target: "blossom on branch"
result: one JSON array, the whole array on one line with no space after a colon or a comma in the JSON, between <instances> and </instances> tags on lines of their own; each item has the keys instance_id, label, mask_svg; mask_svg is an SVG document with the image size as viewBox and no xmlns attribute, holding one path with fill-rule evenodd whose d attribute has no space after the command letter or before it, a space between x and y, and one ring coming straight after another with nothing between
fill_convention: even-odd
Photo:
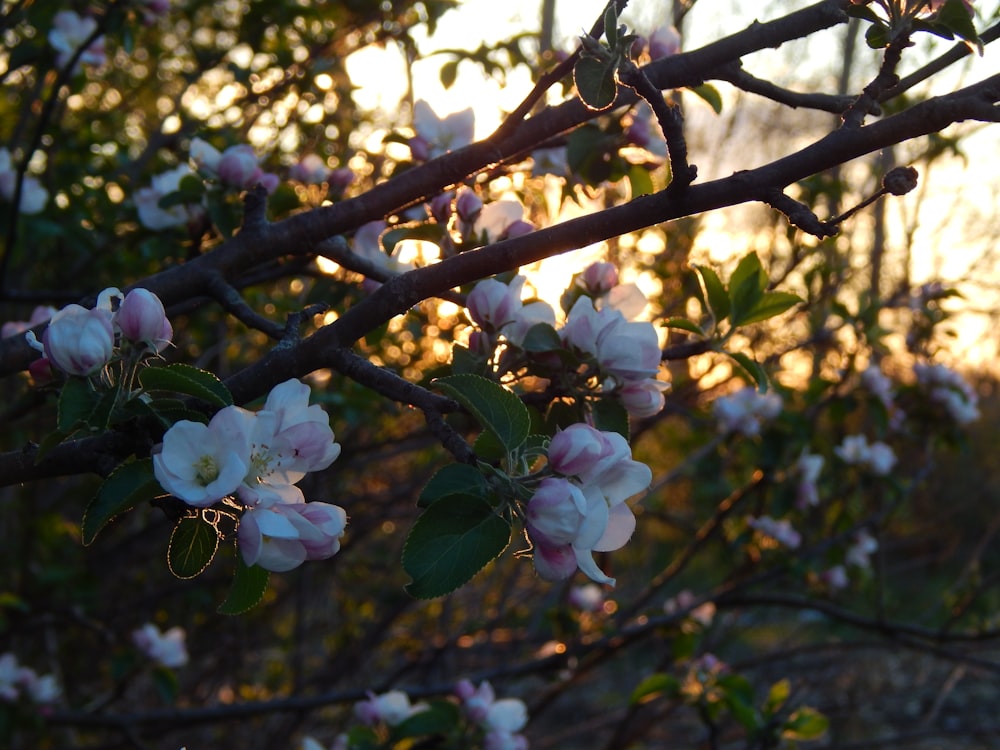
<instances>
[{"instance_id":1,"label":"blossom on branch","mask_svg":"<svg viewBox=\"0 0 1000 750\"><path fill-rule=\"evenodd\" d=\"M91 17L82 17L71 10L64 10L57 13L53 19L53 26L48 35L49 43L57 53L56 67L62 69L66 67L77 51L97 29L97 21ZM97 36L80 56L72 73L78 72L80 64L98 66L107 62L104 36Z\"/></svg>"},{"instance_id":2,"label":"blossom on branch","mask_svg":"<svg viewBox=\"0 0 1000 750\"><path fill-rule=\"evenodd\" d=\"M187 664L189 659L185 643L186 635L184 629L179 626L175 626L163 632L153 623L147 623L140 628L133 631L131 635L133 644L146 656L161 666L175 668Z\"/></svg>"},{"instance_id":3,"label":"blossom on branch","mask_svg":"<svg viewBox=\"0 0 1000 750\"><path fill-rule=\"evenodd\" d=\"M76 304L70 304L54 314L44 332L40 349L53 366L71 375L88 376L100 370L111 360L114 349L114 332L110 313L98 307L88 309ZM40 348L30 330L27 335L33 347Z\"/></svg>"},{"instance_id":4,"label":"blossom on branch","mask_svg":"<svg viewBox=\"0 0 1000 750\"><path fill-rule=\"evenodd\" d=\"M25 174L22 179L20 199L18 205L18 212L27 215L33 215L41 212L47 203L49 196L48 192L42 185L38 178L29 174ZM13 202L15 193L18 173L13 165L10 154L7 148L0 148L0 195L6 202Z\"/></svg>"}]
</instances>

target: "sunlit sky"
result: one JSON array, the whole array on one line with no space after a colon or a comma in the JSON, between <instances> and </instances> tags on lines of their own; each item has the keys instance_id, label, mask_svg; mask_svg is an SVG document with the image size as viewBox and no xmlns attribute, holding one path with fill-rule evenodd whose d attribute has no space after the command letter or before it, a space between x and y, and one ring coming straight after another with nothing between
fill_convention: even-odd
<instances>
[{"instance_id":1,"label":"sunlit sky","mask_svg":"<svg viewBox=\"0 0 1000 750\"><path fill-rule=\"evenodd\" d=\"M971 227L988 225L999 201L1000 183L996 170L971 176L966 164L956 162L934 168L931 200L922 207L911 266L911 279L917 283L939 275L952 282L964 279L974 258L986 250L984 236L969 236ZM531 79L523 67L510 71L502 85L497 79L485 79L480 67L464 61L460 66L455 86L446 90L439 81L440 67L449 57L430 55L413 66L414 98L427 100L440 116L472 105L476 114L476 138L485 137L498 126L502 111L512 110L530 89ZM437 50L494 43L537 26L542 0L465 0L459 8L442 17L434 38L417 38L423 55ZM788 86L805 89L819 81L829 88L835 76L825 68L835 64L830 48L838 44L843 29L778 49L763 51L744 62L757 75L771 75ZM790 7L803 7L807 2L748 4L735 0L700 0L686 21L684 49L691 49L746 27L756 17L763 21L781 15ZM403 58L391 47L384 50L369 47L349 60L352 77L362 88L357 97L360 105L393 113L407 90ZM747 251L747 237L733 236L731 215L719 211L708 218L693 252L718 264ZM556 7L555 45L570 50L577 36L597 18L605 4L603 0L558 0ZM739 161L713 151L709 156L692 151L692 158L699 166L701 180L717 177L770 160L791 148L786 135L758 153L738 152ZM572 273L600 256L600 247L548 260L534 276L545 298L556 297ZM630 4L623 18L631 30L646 35L666 20L664 0L639 0ZM954 88L970 70L974 81L1000 71L1000 50L987 48L987 54L947 71L941 85ZM962 345L975 359L996 355L996 341L983 342L987 324L981 319L962 322ZM685 110L689 121L701 136L723 126L709 109L696 102ZM980 161L996 164L1000 142L994 129L987 129L972 142L978 158L984 151L992 157ZM929 58L929 51L919 46L906 62L913 68ZM996 3L978 2L980 9L990 13ZM975 191L960 190L975 178ZM872 64L877 64L877 52L868 52ZM897 218L905 205L893 206Z\"/></svg>"}]
</instances>

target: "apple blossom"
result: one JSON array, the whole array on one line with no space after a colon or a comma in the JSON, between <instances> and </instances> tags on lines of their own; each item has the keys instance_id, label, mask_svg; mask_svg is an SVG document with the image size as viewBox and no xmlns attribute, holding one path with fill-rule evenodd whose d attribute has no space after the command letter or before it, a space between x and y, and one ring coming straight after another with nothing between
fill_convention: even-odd
<instances>
[{"instance_id":1,"label":"apple blossom","mask_svg":"<svg viewBox=\"0 0 1000 750\"><path fill-rule=\"evenodd\" d=\"M246 565L258 565L266 570L284 572L299 566L303 561L327 559L338 553L347 518L345 511L338 506L317 502L295 504L276 502L270 505L262 504L247 510L241 517L237 535L240 550Z\"/></svg>"},{"instance_id":2,"label":"apple blossom","mask_svg":"<svg viewBox=\"0 0 1000 750\"><path fill-rule=\"evenodd\" d=\"M648 42L648 49L649 55L652 60L656 60L677 54L680 50L681 42L681 37L679 31L672 25L667 24L658 27L650 36Z\"/></svg>"},{"instance_id":3,"label":"apple blossom","mask_svg":"<svg viewBox=\"0 0 1000 750\"><path fill-rule=\"evenodd\" d=\"M514 311L521 307L520 292L524 277L518 277L522 283L505 284L495 279L488 279L478 282L472 291L467 296L466 303L470 318L486 332L496 331L514 320Z\"/></svg>"},{"instance_id":4,"label":"apple blossom","mask_svg":"<svg viewBox=\"0 0 1000 750\"><path fill-rule=\"evenodd\" d=\"M218 178L218 167L223 155L216 148L206 141L198 137L193 137L189 146L189 154L197 169L212 178Z\"/></svg>"},{"instance_id":5,"label":"apple blossom","mask_svg":"<svg viewBox=\"0 0 1000 750\"><path fill-rule=\"evenodd\" d=\"M484 731L484 748L505 749L527 748L527 741L518 733L526 725L528 717L526 705L520 699L512 698L496 699L494 689L488 681L483 680L477 688L468 679L463 679L456 685L455 693L462 702L462 708L469 720L479 725Z\"/></svg>"},{"instance_id":6,"label":"apple blossom","mask_svg":"<svg viewBox=\"0 0 1000 750\"><path fill-rule=\"evenodd\" d=\"M411 716L426 710L427 706L423 704L411 705L408 695L404 692L399 690L392 690L379 695L369 692L367 700L356 703L354 707L355 716L363 723L369 726L382 722L390 726L396 726Z\"/></svg>"},{"instance_id":7,"label":"apple blossom","mask_svg":"<svg viewBox=\"0 0 1000 750\"><path fill-rule=\"evenodd\" d=\"M855 536L852 544L845 554L845 563L864 569L868 569L871 565L870 556L878 550L878 542L866 529L862 529Z\"/></svg>"},{"instance_id":8,"label":"apple blossom","mask_svg":"<svg viewBox=\"0 0 1000 750\"><path fill-rule=\"evenodd\" d=\"M794 467L794 471L798 474L799 478L797 489L797 499L800 507L815 506L819 503L817 484L818 478L825 461L823 456L802 451Z\"/></svg>"},{"instance_id":9,"label":"apple blossom","mask_svg":"<svg viewBox=\"0 0 1000 750\"><path fill-rule=\"evenodd\" d=\"M662 410L665 404L664 392L670 389L670 384L653 378L649 378L641 380L628 381L616 392L620 401L630 416L637 418L644 418L654 416Z\"/></svg>"},{"instance_id":10,"label":"apple blossom","mask_svg":"<svg viewBox=\"0 0 1000 750\"><path fill-rule=\"evenodd\" d=\"M135 288L126 294L112 320L126 339L138 344L144 344L150 351L160 352L171 342L173 330L166 316L162 303L157 295L143 288Z\"/></svg>"},{"instance_id":11,"label":"apple blossom","mask_svg":"<svg viewBox=\"0 0 1000 750\"><path fill-rule=\"evenodd\" d=\"M111 359L114 348L114 333L110 314L105 310L98 308L88 309L72 303L55 313L43 333L42 346L46 357L57 368L71 375L88 376L103 368ZM34 338L29 330L28 335Z\"/></svg>"},{"instance_id":12,"label":"apple blossom","mask_svg":"<svg viewBox=\"0 0 1000 750\"><path fill-rule=\"evenodd\" d=\"M455 210L460 221L471 225L477 220L483 208L483 202L476 192L468 188L462 188L457 192L455 200Z\"/></svg>"},{"instance_id":13,"label":"apple blossom","mask_svg":"<svg viewBox=\"0 0 1000 750\"><path fill-rule=\"evenodd\" d=\"M77 51L93 34L98 28L97 21L91 17L82 17L71 10L64 10L57 13L53 19L53 26L48 35L49 44L57 51L56 67L61 69L66 67ZM80 64L99 66L107 61L104 38L100 36L92 41L81 55L73 72L77 72Z\"/></svg>"},{"instance_id":14,"label":"apple blossom","mask_svg":"<svg viewBox=\"0 0 1000 750\"><path fill-rule=\"evenodd\" d=\"M158 627L152 623L147 623L140 628L133 631L131 635L133 644L145 655L159 665L170 668L175 668L187 664L189 659L185 643L185 632L183 628L175 626L161 633Z\"/></svg>"},{"instance_id":15,"label":"apple blossom","mask_svg":"<svg viewBox=\"0 0 1000 750\"><path fill-rule=\"evenodd\" d=\"M883 476L888 474L896 462L896 457L891 447L880 441L869 444L867 438L861 434L845 436L841 444L833 450L846 464L866 466L876 475Z\"/></svg>"},{"instance_id":16,"label":"apple blossom","mask_svg":"<svg viewBox=\"0 0 1000 750\"><path fill-rule=\"evenodd\" d=\"M387 254L384 250L381 243L381 236L388 228L388 224L380 219L365 224L358 228L353 236L352 247L354 253L384 270L392 274L402 273L413 269L414 265L409 262L400 262L395 256Z\"/></svg>"},{"instance_id":17,"label":"apple blossom","mask_svg":"<svg viewBox=\"0 0 1000 750\"><path fill-rule=\"evenodd\" d=\"M24 333L35 326L48 320L57 312L57 309L51 306L44 306L40 305L35 307L27 321L9 321L3 324L0 328L0 338L4 338Z\"/></svg>"},{"instance_id":18,"label":"apple blossom","mask_svg":"<svg viewBox=\"0 0 1000 750\"><path fill-rule=\"evenodd\" d=\"M864 387L882 403L886 409L891 409L893 405L893 386L892 382L881 370L876 364L872 364L861 373L861 381Z\"/></svg>"},{"instance_id":19,"label":"apple blossom","mask_svg":"<svg viewBox=\"0 0 1000 750\"><path fill-rule=\"evenodd\" d=\"M835 565L819 574L819 579L832 590L837 590L845 588L849 585L849 579L846 570L843 565Z\"/></svg>"},{"instance_id":20,"label":"apple blossom","mask_svg":"<svg viewBox=\"0 0 1000 750\"><path fill-rule=\"evenodd\" d=\"M416 136L410 142L415 159L422 161L469 144L473 142L475 114L471 107L450 114L443 118L439 117L425 100L418 100L414 103L413 114L413 126Z\"/></svg>"},{"instance_id":21,"label":"apple blossom","mask_svg":"<svg viewBox=\"0 0 1000 750\"><path fill-rule=\"evenodd\" d=\"M15 701L19 695L18 686L20 675L20 669L15 655L8 652L0 656L0 700L11 702Z\"/></svg>"},{"instance_id":22,"label":"apple blossom","mask_svg":"<svg viewBox=\"0 0 1000 750\"><path fill-rule=\"evenodd\" d=\"M548 461L553 470L564 475L579 475L586 471L610 450L608 441L602 432L584 423L575 423L557 432L552 438L548 447Z\"/></svg>"},{"instance_id":23,"label":"apple blossom","mask_svg":"<svg viewBox=\"0 0 1000 750\"><path fill-rule=\"evenodd\" d=\"M584 612L598 612L602 610L605 600L604 593L598 585L591 583L580 586L575 586L571 588L567 596L567 600L570 605Z\"/></svg>"},{"instance_id":24,"label":"apple blossom","mask_svg":"<svg viewBox=\"0 0 1000 750\"><path fill-rule=\"evenodd\" d=\"M176 192L180 189L180 183L183 178L194 173L187 165L180 165L153 177L150 186L139 189L134 196L134 201L140 221L146 228L156 231L186 225L203 214L203 209L198 205L176 205L165 208L160 207L160 201L166 196Z\"/></svg>"},{"instance_id":25,"label":"apple blossom","mask_svg":"<svg viewBox=\"0 0 1000 750\"><path fill-rule=\"evenodd\" d=\"M713 413L717 421L719 432L724 433L736 432L748 437L758 436L764 423L777 417L783 408L781 398L773 390L761 395L754 387L746 387L731 394L717 398L713 404Z\"/></svg>"},{"instance_id":26,"label":"apple blossom","mask_svg":"<svg viewBox=\"0 0 1000 750\"><path fill-rule=\"evenodd\" d=\"M693 620L704 627L710 626L716 614L716 607L713 602L708 601L696 606L697 598L690 590L684 589L675 596L665 601L663 606L664 614L673 615L684 612Z\"/></svg>"},{"instance_id":27,"label":"apple blossom","mask_svg":"<svg viewBox=\"0 0 1000 750\"><path fill-rule=\"evenodd\" d=\"M618 285L619 277L617 269L614 264L606 262L596 262L589 265L577 278L577 283L593 296L602 296Z\"/></svg>"},{"instance_id":28,"label":"apple blossom","mask_svg":"<svg viewBox=\"0 0 1000 750\"><path fill-rule=\"evenodd\" d=\"M473 220L471 230L473 237L484 240L487 244L500 241L509 237L520 236L534 231L534 226L523 220L523 207L517 200L501 200L485 204ZM460 217L463 215L459 210Z\"/></svg>"},{"instance_id":29,"label":"apple blossom","mask_svg":"<svg viewBox=\"0 0 1000 750\"><path fill-rule=\"evenodd\" d=\"M979 419L978 396L975 391L961 375L942 364L915 364L914 369L918 386L935 402L942 406L955 422L961 426Z\"/></svg>"},{"instance_id":30,"label":"apple blossom","mask_svg":"<svg viewBox=\"0 0 1000 750\"><path fill-rule=\"evenodd\" d=\"M320 184L328 180L331 175L331 171L322 157L315 153L311 153L304 156L290 168L289 173L290 179L307 184Z\"/></svg>"},{"instance_id":31,"label":"apple blossom","mask_svg":"<svg viewBox=\"0 0 1000 750\"><path fill-rule=\"evenodd\" d=\"M164 435L163 442L153 450L154 475L162 487L168 492L194 507L209 507L217 501L235 492L247 474L250 464L250 449L247 425L234 417L233 410L237 407L227 407L217 412L208 425L185 420L175 423Z\"/></svg>"},{"instance_id":32,"label":"apple blossom","mask_svg":"<svg viewBox=\"0 0 1000 750\"><path fill-rule=\"evenodd\" d=\"M776 520L768 516L762 516L758 518L747 517L747 525L759 532L775 540L790 549L797 549L801 543L801 535L795 530L787 519Z\"/></svg>"},{"instance_id":33,"label":"apple blossom","mask_svg":"<svg viewBox=\"0 0 1000 750\"><path fill-rule=\"evenodd\" d=\"M596 310L591 299L587 297L580 297L574 304L560 333L565 345L595 357L601 371L624 381L644 379L655 375L659 369L661 352L655 328L648 322L629 321L617 310L607 307Z\"/></svg>"}]
</instances>

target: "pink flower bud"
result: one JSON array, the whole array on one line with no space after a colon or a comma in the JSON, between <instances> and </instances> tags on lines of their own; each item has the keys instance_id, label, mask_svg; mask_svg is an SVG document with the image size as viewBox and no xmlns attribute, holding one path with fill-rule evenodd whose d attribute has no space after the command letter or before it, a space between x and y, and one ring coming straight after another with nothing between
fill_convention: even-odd
<instances>
[{"instance_id":1,"label":"pink flower bud","mask_svg":"<svg viewBox=\"0 0 1000 750\"><path fill-rule=\"evenodd\" d=\"M485 330L490 331L497 330L514 319L514 313L520 306L520 300L510 286L494 279L487 279L478 283L467 298L467 306L470 316L474 322Z\"/></svg>"},{"instance_id":2,"label":"pink flower bud","mask_svg":"<svg viewBox=\"0 0 1000 750\"><path fill-rule=\"evenodd\" d=\"M627 382L618 393L621 402L631 417L640 418L650 417L659 413L665 404L665 399L663 392L669 388L669 384L650 378L644 380Z\"/></svg>"},{"instance_id":3,"label":"pink flower bud","mask_svg":"<svg viewBox=\"0 0 1000 750\"><path fill-rule=\"evenodd\" d=\"M656 29L650 37L649 42L649 55L652 60L656 60L677 54L680 50L681 40L680 35L677 29L671 25L665 25Z\"/></svg>"},{"instance_id":4,"label":"pink flower bud","mask_svg":"<svg viewBox=\"0 0 1000 750\"><path fill-rule=\"evenodd\" d=\"M312 153L306 155L297 163L290 168L289 173L289 178L293 180L307 184L319 184L325 181L329 178L331 171L327 166L323 158L316 154Z\"/></svg>"},{"instance_id":5,"label":"pink flower bud","mask_svg":"<svg viewBox=\"0 0 1000 750\"><path fill-rule=\"evenodd\" d=\"M239 188L246 189L252 187L260 180L262 173L258 165L256 155L251 146L244 144L228 147L222 154L218 164L218 177L224 183Z\"/></svg>"},{"instance_id":6,"label":"pink flower bud","mask_svg":"<svg viewBox=\"0 0 1000 750\"><path fill-rule=\"evenodd\" d=\"M277 174L266 172L261 172L256 182L261 185L269 195L273 193L280 184L280 178Z\"/></svg>"},{"instance_id":7,"label":"pink flower bud","mask_svg":"<svg viewBox=\"0 0 1000 750\"><path fill-rule=\"evenodd\" d=\"M502 234L502 239L510 239L526 235L535 231L535 226L527 221L520 219L514 221L506 228Z\"/></svg>"},{"instance_id":8,"label":"pink flower bud","mask_svg":"<svg viewBox=\"0 0 1000 750\"><path fill-rule=\"evenodd\" d=\"M595 296L599 296L606 293L612 288L618 285L619 279L617 268L612 263L604 262L596 262L585 268L580 277L580 282L589 293Z\"/></svg>"},{"instance_id":9,"label":"pink flower bud","mask_svg":"<svg viewBox=\"0 0 1000 750\"><path fill-rule=\"evenodd\" d=\"M459 190L456 200L456 210L460 219L464 222L473 223L477 218L483 207L482 201L472 190L466 189Z\"/></svg>"},{"instance_id":10,"label":"pink flower bud","mask_svg":"<svg viewBox=\"0 0 1000 750\"><path fill-rule=\"evenodd\" d=\"M88 310L79 305L73 304L64 308L53 316L43 335L44 354L56 368L73 375L88 376L103 368L111 359L114 346L114 335L110 315L105 311L96 308Z\"/></svg>"},{"instance_id":11,"label":"pink flower bud","mask_svg":"<svg viewBox=\"0 0 1000 750\"><path fill-rule=\"evenodd\" d=\"M120 307L115 319L123 335L132 342L145 344L152 350L158 352L163 350L172 338L172 328L167 318L161 301L154 293L142 288L136 288L127 293Z\"/></svg>"},{"instance_id":12,"label":"pink flower bud","mask_svg":"<svg viewBox=\"0 0 1000 750\"><path fill-rule=\"evenodd\" d=\"M447 224L452 214L452 201L455 197L453 192L449 191L437 195L430 201L430 210L431 214L436 221L441 224Z\"/></svg>"},{"instance_id":13,"label":"pink flower bud","mask_svg":"<svg viewBox=\"0 0 1000 750\"><path fill-rule=\"evenodd\" d=\"M549 463L553 470L563 475L572 476L582 474L606 453L610 451L610 446L600 431L584 423L576 423L557 433L550 442L548 451Z\"/></svg>"},{"instance_id":14,"label":"pink flower bud","mask_svg":"<svg viewBox=\"0 0 1000 750\"><path fill-rule=\"evenodd\" d=\"M408 143L411 151L412 158L418 162L426 162L430 157L430 145L426 139L418 135L410 139Z\"/></svg>"},{"instance_id":15,"label":"pink flower bud","mask_svg":"<svg viewBox=\"0 0 1000 750\"><path fill-rule=\"evenodd\" d=\"M355 179L355 174L350 168L343 168L333 169L328 178L331 189L339 193L344 191Z\"/></svg>"}]
</instances>

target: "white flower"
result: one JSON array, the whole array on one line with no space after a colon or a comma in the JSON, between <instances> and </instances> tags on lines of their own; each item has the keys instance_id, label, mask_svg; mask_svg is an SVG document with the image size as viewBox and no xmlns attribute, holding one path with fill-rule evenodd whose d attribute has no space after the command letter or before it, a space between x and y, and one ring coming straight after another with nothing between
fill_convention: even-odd
<instances>
[{"instance_id":1,"label":"white flower","mask_svg":"<svg viewBox=\"0 0 1000 750\"><path fill-rule=\"evenodd\" d=\"M876 475L883 476L888 474L896 463L896 457L891 447L880 441L869 444L866 437L861 434L846 436L840 445L833 450L845 463L852 465L866 466Z\"/></svg>"},{"instance_id":2,"label":"white flower","mask_svg":"<svg viewBox=\"0 0 1000 750\"><path fill-rule=\"evenodd\" d=\"M804 450L797 460L794 470L799 476L797 491L798 497L799 506L816 506L819 502L817 483L819 475L825 462L823 455L809 453Z\"/></svg>"},{"instance_id":3,"label":"white flower","mask_svg":"<svg viewBox=\"0 0 1000 750\"><path fill-rule=\"evenodd\" d=\"M175 626L162 633L155 624L148 623L132 632L132 640L135 646L149 658L158 664L165 667L174 668L185 665L189 659L185 643L186 635L183 628Z\"/></svg>"},{"instance_id":4,"label":"white flower","mask_svg":"<svg viewBox=\"0 0 1000 750\"><path fill-rule=\"evenodd\" d=\"M175 168L154 176L151 180L151 186L139 189L134 196L134 200L140 221L146 228L157 231L178 226L184 226L204 213L203 209L197 205L176 205L161 209L159 204L161 199L179 190L181 181L184 177L194 174L187 165L181 165Z\"/></svg>"},{"instance_id":5,"label":"white flower","mask_svg":"<svg viewBox=\"0 0 1000 750\"><path fill-rule=\"evenodd\" d=\"M114 333L110 313L98 307L88 309L76 304L70 304L54 314L42 337L42 344L45 355L54 366L67 373L80 376L89 376L101 369L110 361L114 350Z\"/></svg>"},{"instance_id":6,"label":"white flower","mask_svg":"<svg viewBox=\"0 0 1000 750\"><path fill-rule=\"evenodd\" d=\"M355 704L354 709L355 714L359 720L370 726L382 721L390 726L396 726L411 716L427 709L426 704L419 704L411 705L408 695L404 691L393 690L379 695L370 692L368 699Z\"/></svg>"},{"instance_id":7,"label":"white flower","mask_svg":"<svg viewBox=\"0 0 1000 750\"><path fill-rule=\"evenodd\" d=\"M440 118L425 100L417 100L414 105L413 118L413 128L419 141L416 151L423 149L425 153L418 154L426 158L433 158L446 152L473 143L475 114L471 107Z\"/></svg>"},{"instance_id":8,"label":"white flower","mask_svg":"<svg viewBox=\"0 0 1000 750\"><path fill-rule=\"evenodd\" d=\"M863 529L855 536L854 543L850 546L845 554L845 563L864 569L868 569L871 564L870 557L878 548L878 541L865 529Z\"/></svg>"},{"instance_id":9,"label":"white flower","mask_svg":"<svg viewBox=\"0 0 1000 750\"><path fill-rule=\"evenodd\" d=\"M791 549L797 549L801 543L801 535L795 530L787 519L776 520L768 516L762 516L758 518L747 517L748 526L777 541L781 544Z\"/></svg>"},{"instance_id":10,"label":"white flower","mask_svg":"<svg viewBox=\"0 0 1000 750\"><path fill-rule=\"evenodd\" d=\"M47 203L49 197L48 192L36 177L25 173L22 180L20 200L18 206L18 211L23 214L28 215L36 214L42 211ZM17 182L17 171L13 166L8 148L0 148L0 197L9 202L13 201Z\"/></svg>"},{"instance_id":11,"label":"white flower","mask_svg":"<svg viewBox=\"0 0 1000 750\"><path fill-rule=\"evenodd\" d=\"M782 400L773 390L761 395L754 387L746 387L731 394L720 397L713 403L713 413L717 421L719 432L724 433L736 432L748 437L758 436L764 423L774 419L782 411Z\"/></svg>"},{"instance_id":12,"label":"white flower","mask_svg":"<svg viewBox=\"0 0 1000 750\"><path fill-rule=\"evenodd\" d=\"M918 384L929 396L931 400L942 406L955 422L961 425L967 424L979 418L978 397L975 391L960 374L941 364L916 364L914 368Z\"/></svg>"},{"instance_id":13,"label":"white flower","mask_svg":"<svg viewBox=\"0 0 1000 750\"><path fill-rule=\"evenodd\" d=\"M893 404L893 383L887 376L883 374L878 365L873 364L861 373L861 380L864 387L868 390L884 405L886 409L891 409Z\"/></svg>"}]
</instances>

